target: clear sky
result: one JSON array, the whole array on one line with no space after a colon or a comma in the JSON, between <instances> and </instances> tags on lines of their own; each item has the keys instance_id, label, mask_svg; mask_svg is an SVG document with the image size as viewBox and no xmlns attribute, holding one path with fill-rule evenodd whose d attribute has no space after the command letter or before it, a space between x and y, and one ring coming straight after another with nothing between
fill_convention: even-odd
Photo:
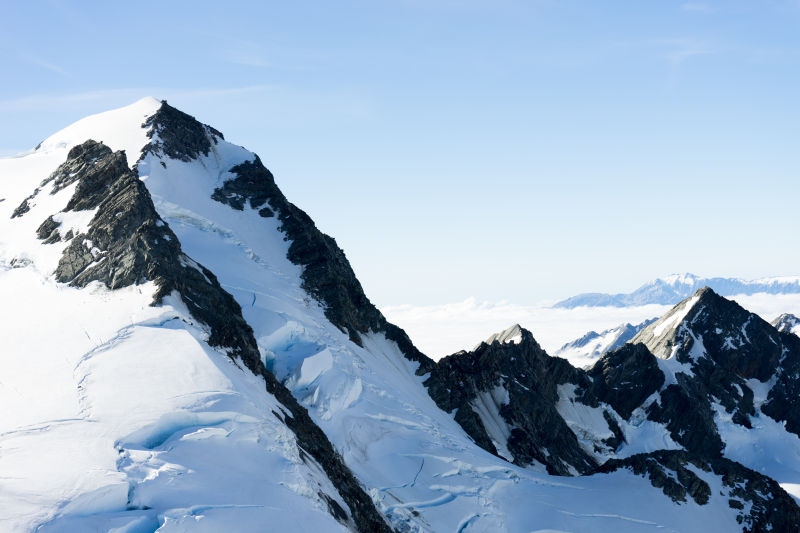
<instances>
[{"instance_id":1,"label":"clear sky","mask_svg":"<svg viewBox=\"0 0 800 533\"><path fill-rule=\"evenodd\" d=\"M587 291L629 291L651 278L675 272L748 277L800 274L800 248L797 244L800 185L800 1L562 1L450 0L269 2L89 2L0 0L0 156L22 151L81 116L127 104L147 95L166 99L261 155L289 199L307 211L345 250L367 292L377 305L426 305L460 301L468 297L528 304Z\"/></svg>"}]
</instances>

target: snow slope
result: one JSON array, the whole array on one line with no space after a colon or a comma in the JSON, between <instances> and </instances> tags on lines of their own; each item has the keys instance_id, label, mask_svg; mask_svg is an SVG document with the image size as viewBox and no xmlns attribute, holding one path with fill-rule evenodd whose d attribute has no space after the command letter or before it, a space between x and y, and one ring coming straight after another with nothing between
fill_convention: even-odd
<instances>
[{"instance_id":1,"label":"snow slope","mask_svg":"<svg viewBox=\"0 0 800 533\"><path fill-rule=\"evenodd\" d=\"M0 393L6 408L0 419L0 518L3 530L18 531L122 530L129 531L260 531L266 523L276 530L335 531L343 527L331 517L319 493L337 497L324 474L302 460L293 436L274 414L282 409L260 379L205 343L207 332L196 326L177 298L151 308L153 288L145 284L112 292L98 285L79 290L56 283L51 275L64 244L43 245L35 237L35 228L71 191L45 197L22 218L9 219L12 210L64 159L69 148L91 137L127 153L131 165L149 140L143 132L143 120L159 108L157 101L148 98L123 109L89 117L47 139L36 152L0 162L0 288L13 304L3 306ZM648 481L627 471L577 478L561 478L517 467L477 447L454 420L432 402L415 367L382 332L363 336L360 347L326 318L324 308L302 288L301 268L287 260L288 244L277 217L265 217L246 206L240 212L210 198L213 191L229 178L231 166L256 157L242 148L222 140L206 155L185 162L150 151L137 166L161 216L174 231L188 255L211 270L242 307L244 317L252 327L265 363L310 412L394 527L404 531L693 531L700 522L711 532L739 530L724 490L713 490L709 504L674 503ZM720 483L705 472L711 487Z\"/></svg>"}]
</instances>

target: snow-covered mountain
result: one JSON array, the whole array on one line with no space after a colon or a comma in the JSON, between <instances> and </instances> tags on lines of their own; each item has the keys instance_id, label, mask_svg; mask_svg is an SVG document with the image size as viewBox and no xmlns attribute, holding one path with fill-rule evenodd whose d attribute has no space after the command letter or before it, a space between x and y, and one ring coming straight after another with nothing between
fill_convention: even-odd
<instances>
[{"instance_id":1,"label":"snow-covered mountain","mask_svg":"<svg viewBox=\"0 0 800 533\"><path fill-rule=\"evenodd\" d=\"M580 294L554 304L557 308L573 308L582 306L599 307L619 307L638 306L651 304L672 305L688 297L701 288L709 287L722 296L749 295L760 293L775 294L800 294L800 276L764 278L755 280L746 280L735 278L706 278L688 274L677 274L653 280L643 285L631 293L616 294L590 293Z\"/></svg>"},{"instance_id":2,"label":"snow-covered mountain","mask_svg":"<svg viewBox=\"0 0 800 533\"><path fill-rule=\"evenodd\" d=\"M253 158L246 151L222 141L221 135L160 102L148 98L126 108L85 119L46 139L33 153L0 163L0 285L4 297L2 363L3 373L0 453L0 527L3 531L188 530L200 521L206 530L220 530L235 522L243 530L257 530L266 520L280 529L294 528L294 512L307 517L309 530L390 530L370 498L309 415L264 366L263 353L237 301L220 285L218 277L200 262L206 259L184 230L203 226L203 233L236 241L237 234L264 233L246 251L252 258L275 254L285 257L287 244L264 231L269 227L256 211L236 213L209 197L231 163ZM213 249L216 243L209 238L200 246ZM215 224L203 217L216 214Z\"/></svg>"},{"instance_id":3,"label":"snow-covered mountain","mask_svg":"<svg viewBox=\"0 0 800 533\"><path fill-rule=\"evenodd\" d=\"M592 365L601 357L608 352L619 348L628 342L640 331L645 327L656 320L655 318L633 325L626 323L599 333L592 331L573 341L567 343L554 352L555 356L567 359L574 367L583 368Z\"/></svg>"},{"instance_id":4,"label":"snow-covered mountain","mask_svg":"<svg viewBox=\"0 0 800 533\"><path fill-rule=\"evenodd\" d=\"M794 491L797 429L796 339L752 318L742 326L740 312L721 311L700 325L695 303L677 319L674 312L639 333L657 355L676 343L675 328L711 339L717 329L730 337L738 366L716 353L717 344L706 342L706 352L658 359L643 345L627 345L602 357L591 370L583 371L544 353L528 331L516 326L474 349L434 362L418 351L404 332L386 321L365 295L341 248L283 195L258 156L224 140L222 134L163 102L147 98L130 106L84 119L44 140L33 152L0 161L0 290L4 296L0 358L0 531L262 531L265 527L285 531L640 531L656 527L669 531L768 531L791 531L800 521L800 509L783 487ZM737 305L700 294L702 309ZM708 425L688 434L680 412ZM774 463L757 457L757 445L777 454Z\"/></svg>"}]
</instances>

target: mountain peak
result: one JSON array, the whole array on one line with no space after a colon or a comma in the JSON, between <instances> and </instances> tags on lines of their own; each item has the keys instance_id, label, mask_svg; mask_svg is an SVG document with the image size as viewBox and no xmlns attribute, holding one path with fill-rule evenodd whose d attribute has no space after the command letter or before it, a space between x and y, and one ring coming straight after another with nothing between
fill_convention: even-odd
<instances>
[{"instance_id":1,"label":"mountain peak","mask_svg":"<svg viewBox=\"0 0 800 533\"><path fill-rule=\"evenodd\" d=\"M680 284L693 284L700 278L696 275L691 273L676 273L654 281L655 282L662 281L667 284L674 286Z\"/></svg>"},{"instance_id":2,"label":"mountain peak","mask_svg":"<svg viewBox=\"0 0 800 533\"><path fill-rule=\"evenodd\" d=\"M675 338L678 334L681 326L691 322L700 311L709 305L714 306L727 303L737 305L721 297L708 286L699 289L691 296L685 299L676 305L662 317L642 330L630 342L640 342L646 345L657 358L668 359L674 355L673 349L676 345Z\"/></svg>"},{"instance_id":3,"label":"mountain peak","mask_svg":"<svg viewBox=\"0 0 800 533\"><path fill-rule=\"evenodd\" d=\"M787 333L793 333L800 332L800 318L790 313L783 313L770 323L779 331Z\"/></svg>"},{"instance_id":4,"label":"mountain peak","mask_svg":"<svg viewBox=\"0 0 800 533\"><path fill-rule=\"evenodd\" d=\"M136 101L129 105L134 106L151 107L155 106L157 107L166 102L166 100L160 100L152 96L145 96Z\"/></svg>"},{"instance_id":5,"label":"mountain peak","mask_svg":"<svg viewBox=\"0 0 800 533\"><path fill-rule=\"evenodd\" d=\"M496 342L503 344L521 344L526 336L532 337L531 332L523 328L519 324L515 324L510 327L489 337L485 342L486 344L490 345Z\"/></svg>"}]
</instances>

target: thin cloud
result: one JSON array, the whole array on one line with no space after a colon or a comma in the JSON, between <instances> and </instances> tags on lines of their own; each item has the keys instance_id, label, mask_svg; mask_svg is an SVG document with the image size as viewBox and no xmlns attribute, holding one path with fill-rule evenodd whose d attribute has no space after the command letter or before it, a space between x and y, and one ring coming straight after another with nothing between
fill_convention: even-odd
<instances>
[{"instance_id":1,"label":"thin cloud","mask_svg":"<svg viewBox=\"0 0 800 533\"><path fill-rule=\"evenodd\" d=\"M710 50L698 49L685 49L667 53L667 58L672 64L679 65L693 57L713 54L714 52Z\"/></svg>"},{"instance_id":2,"label":"thin cloud","mask_svg":"<svg viewBox=\"0 0 800 533\"><path fill-rule=\"evenodd\" d=\"M688 2L681 5L681 10L686 12L703 13L711 13L715 10L712 7L705 3L693 2Z\"/></svg>"},{"instance_id":3,"label":"thin cloud","mask_svg":"<svg viewBox=\"0 0 800 533\"><path fill-rule=\"evenodd\" d=\"M67 76L68 74L62 67L46 60L43 58L29 53L21 54L22 58L30 63L52 72L59 74L63 76Z\"/></svg>"},{"instance_id":4,"label":"thin cloud","mask_svg":"<svg viewBox=\"0 0 800 533\"><path fill-rule=\"evenodd\" d=\"M448 304L424 306L402 305L381 307L381 311L390 321L405 329L416 346L435 360L463 349L471 350L477 344L491 335L517 323L530 330L543 348L551 354L564 344L582 336L589 331L601 331L626 323L638 323L646 319L662 315L673 306L667 305L651 305L636 307L580 307L573 309L554 308L547 306L527 306L504 302L488 302L470 298L461 302ZM800 315L800 295L783 295L757 294L755 295L729 297L769 322L782 313L787 312Z\"/></svg>"},{"instance_id":5,"label":"thin cloud","mask_svg":"<svg viewBox=\"0 0 800 533\"><path fill-rule=\"evenodd\" d=\"M219 88L173 89L167 88L145 87L107 89L66 94L49 94L45 93L10 99L0 100L0 112L23 112L33 110L57 110L69 108L75 105L88 103L101 105L112 105L129 103L145 96L151 95L158 98L171 97L175 98L194 97L209 97L238 95L262 92L274 87L269 85L254 85L254 86Z\"/></svg>"},{"instance_id":6,"label":"thin cloud","mask_svg":"<svg viewBox=\"0 0 800 533\"><path fill-rule=\"evenodd\" d=\"M673 65L678 66L695 57L709 55L717 53L715 49L704 42L686 38L680 38L678 39L670 39L658 41L657 44L666 49L665 54L665 58Z\"/></svg>"}]
</instances>

